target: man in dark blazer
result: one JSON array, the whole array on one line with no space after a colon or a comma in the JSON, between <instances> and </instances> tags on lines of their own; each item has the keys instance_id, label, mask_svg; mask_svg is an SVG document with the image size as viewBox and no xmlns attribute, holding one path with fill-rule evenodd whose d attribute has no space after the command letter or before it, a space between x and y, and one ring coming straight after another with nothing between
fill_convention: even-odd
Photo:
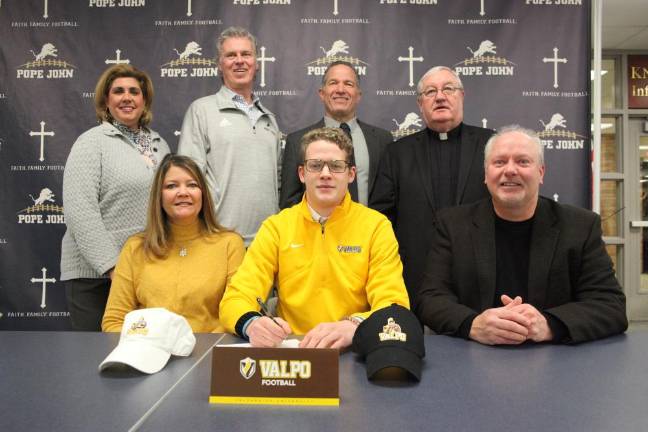
<instances>
[{"instance_id":1,"label":"man in dark blazer","mask_svg":"<svg viewBox=\"0 0 648 432\"><path fill-rule=\"evenodd\" d=\"M436 66L427 71L420 79L417 87L419 108L427 128L388 145L381 160L375 185L370 198L369 206L385 214L392 222L399 244L399 250L404 268L403 274L411 302L415 301L430 243L435 213L442 208L472 202L488 196L487 190L483 182L483 150L487 140L493 134L491 130L463 124L463 109L464 91L461 81L452 69L442 66Z\"/></svg>"},{"instance_id":2,"label":"man in dark blazer","mask_svg":"<svg viewBox=\"0 0 648 432\"><path fill-rule=\"evenodd\" d=\"M611 261L603 243L599 216L587 210L561 204L539 196L539 188L544 176L543 146L535 132L514 125L500 130L488 143L485 150L485 179L491 198L468 205L443 210L439 214L415 311L422 322L437 333L468 338L484 344L519 344L528 340L536 342L576 343L600 338L625 331L627 324L624 294L615 276Z\"/></svg>"},{"instance_id":3,"label":"man in dark blazer","mask_svg":"<svg viewBox=\"0 0 648 432\"><path fill-rule=\"evenodd\" d=\"M288 135L283 157L281 186L279 206L282 210L300 202L304 192L304 186L299 180L297 168L304 163L300 158L300 144L302 136L309 131L323 127L341 127L352 138L354 150L354 163L356 167L356 179L349 186L349 191L354 201L367 205L370 192L373 187L380 158L387 144L393 141L391 133L385 130L357 120L356 115L357 107L361 99L358 74L350 63L343 61L336 61L329 65L324 75L319 93L325 112L325 117L316 123Z\"/></svg>"}]
</instances>

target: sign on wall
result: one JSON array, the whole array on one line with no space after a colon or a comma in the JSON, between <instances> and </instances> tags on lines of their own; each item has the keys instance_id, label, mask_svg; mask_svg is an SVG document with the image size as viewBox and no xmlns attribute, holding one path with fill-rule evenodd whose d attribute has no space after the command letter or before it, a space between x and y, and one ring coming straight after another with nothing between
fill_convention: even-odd
<instances>
[{"instance_id":1,"label":"sign on wall","mask_svg":"<svg viewBox=\"0 0 648 432\"><path fill-rule=\"evenodd\" d=\"M628 55L628 67L627 71L628 77L628 108L633 109L643 109L648 108L648 56L642 55Z\"/></svg>"}]
</instances>

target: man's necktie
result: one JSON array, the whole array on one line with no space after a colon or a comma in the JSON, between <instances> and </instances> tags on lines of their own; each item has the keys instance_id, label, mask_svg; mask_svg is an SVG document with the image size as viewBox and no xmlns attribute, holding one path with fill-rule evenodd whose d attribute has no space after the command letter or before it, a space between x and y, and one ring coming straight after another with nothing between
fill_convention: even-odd
<instances>
[{"instance_id":1,"label":"man's necktie","mask_svg":"<svg viewBox=\"0 0 648 432\"><path fill-rule=\"evenodd\" d=\"M343 123L340 124L340 130L341 128L352 141L351 131L350 128L348 124L343 122Z\"/></svg>"}]
</instances>

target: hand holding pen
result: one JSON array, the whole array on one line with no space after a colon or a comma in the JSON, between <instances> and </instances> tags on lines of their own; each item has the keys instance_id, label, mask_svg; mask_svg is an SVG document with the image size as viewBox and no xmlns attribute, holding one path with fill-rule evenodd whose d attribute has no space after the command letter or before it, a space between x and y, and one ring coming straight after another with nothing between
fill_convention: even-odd
<instances>
[{"instance_id":1,"label":"hand holding pen","mask_svg":"<svg viewBox=\"0 0 648 432\"><path fill-rule=\"evenodd\" d=\"M267 306L260 297L257 297L256 300L259 305L260 306L262 315L267 317L271 319L276 324L281 327L281 326L275 319L269 311L268 307Z\"/></svg>"},{"instance_id":2,"label":"hand holding pen","mask_svg":"<svg viewBox=\"0 0 648 432\"><path fill-rule=\"evenodd\" d=\"M287 322L280 318L271 315L267 306L262 299L257 297L256 301L259 305L261 309L262 317L254 320L249 324L246 330L249 340L252 346L261 347L274 347L280 344L292 331Z\"/></svg>"}]
</instances>

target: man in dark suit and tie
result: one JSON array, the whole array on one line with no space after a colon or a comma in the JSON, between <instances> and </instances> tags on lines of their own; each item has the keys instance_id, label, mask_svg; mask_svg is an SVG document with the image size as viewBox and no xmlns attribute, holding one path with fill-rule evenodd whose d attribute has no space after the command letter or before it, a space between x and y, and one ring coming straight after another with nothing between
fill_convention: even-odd
<instances>
[{"instance_id":1,"label":"man in dark suit and tie","mask_svg":"<svg viewBox=\"0 0 648 432\"><path fill-rule=\"evenodd\" d=\"M487 140L492 134L491 130L463 124L463 110L464 90L460 79L452 69L442 66L430 68L420 79L417 86L417 102L427 128L387 146L380 163L375 185L370 198L369 206L385 214L392 222L399 244L399 249L404 268L403 274L411 302L415 300L431 238L435 214L441 208L473 202L487 196L487 191L483 183L483 149Z\"/></svg>"},{"instance_id":2,"label":"man in dark suit and tie","mask_svg":"<svg viewBox=\"0 0 648 432\"><path fill-rule=\"evenodd\" d=\"M489 140L485 149L485 182L492 197L472 204L443 210L439 213L417 301L417 314L422 322L438 333L467 338L486 344L519 344L529 340L536 342L575 343L596 339L623 332L627 327L625 298L602 240L601 223L599 215L584 209L560 204L538 195L545 171L542 143L535 132L517 126L502 129Z\"/></svg>"},{"instance_id":3,"label":"man in dark suit and tie","mask_svg":"<svg viewBox=\"0 0 648 432\"><path fill-rule=\"evenodd\" d=\"M356 179L349 186L349 191L353 200L367 206L370 193L374 183L380 158L387 144L393 141L392 135L387 131L360 121L356 117L356 111L362 94L357 73L350 63L343 61L336 61L329 65L324 75L319 93L325 112L324 118L312 125L288 135L283 157L281 187L279 205L281 210L301 202L304 191L304 184L299 180L297 167L304 162L299 159L301 138L308 131L323 127L338 127L343 129L352 140L354 149L354 164L356 168Z\"/></svg>"}]
</instances>

